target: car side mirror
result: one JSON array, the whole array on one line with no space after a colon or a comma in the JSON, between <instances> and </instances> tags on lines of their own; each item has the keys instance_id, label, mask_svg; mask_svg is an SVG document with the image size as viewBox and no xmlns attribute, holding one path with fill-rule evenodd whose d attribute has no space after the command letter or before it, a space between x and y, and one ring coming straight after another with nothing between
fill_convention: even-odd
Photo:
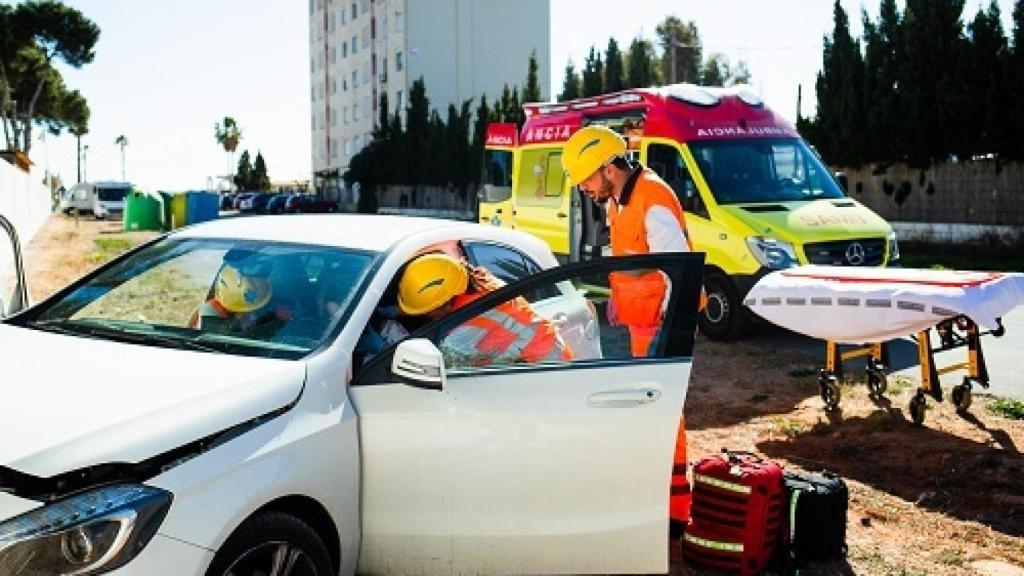
<instances>
[{"instance_id":1,"label":"car side mirror","mask_svg":"<svg viewBox=\"0 0 1024 576\"><path fill-rule=\"evenodd\" d=\"M400 343L394 352L391 369L392 373L405 383L413 386L438 390L443 390L446 385L446 375L443 354L430 340L419 338L406 340Z\"/></svg>"}]
</instances>

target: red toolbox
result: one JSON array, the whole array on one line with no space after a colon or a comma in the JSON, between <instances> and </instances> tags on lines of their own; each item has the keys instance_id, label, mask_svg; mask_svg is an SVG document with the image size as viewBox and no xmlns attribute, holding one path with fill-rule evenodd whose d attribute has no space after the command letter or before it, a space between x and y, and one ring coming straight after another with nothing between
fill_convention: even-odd
<instances>
[{"instance_id":1,"label":"red toolbox","mask_svg":"<svg viewBox=\"0 0 1024 576\"><path fill-rule=\"evenodd\" d=\"M702 458L693 468L691 521L685 531L683 539L683 555L685 560L693 564L728 572L746 575L758 574L767 567L783 544L785 494L782 468L777 464L750 453L723 451L723 454Z\"/></svg>"}]
</instances>

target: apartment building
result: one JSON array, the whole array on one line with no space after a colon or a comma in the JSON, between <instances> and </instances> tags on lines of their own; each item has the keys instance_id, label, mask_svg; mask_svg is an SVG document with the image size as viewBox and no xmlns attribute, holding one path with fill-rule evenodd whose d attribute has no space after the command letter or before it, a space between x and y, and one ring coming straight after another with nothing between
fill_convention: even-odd
<instances>
[{"instance_id":1,"label":"apartment building","mask_svg":"<svg viewBox=\"0 0 1024 576\"><path fill-rule=\"evenodd\" d=\"M345 172L353 155L369 142L379 114L380 95L387 93L390 112L407 107L410 86L417 79L423 77L431 106L444 114L450 104L485 95L493 102L505 84L521 86L525 81L529 56L535 52L539 61L542 96L550 98L550 0L309 0L312 164L317 187L334 196L339 176Z\"/></svg>"}]
</instances>

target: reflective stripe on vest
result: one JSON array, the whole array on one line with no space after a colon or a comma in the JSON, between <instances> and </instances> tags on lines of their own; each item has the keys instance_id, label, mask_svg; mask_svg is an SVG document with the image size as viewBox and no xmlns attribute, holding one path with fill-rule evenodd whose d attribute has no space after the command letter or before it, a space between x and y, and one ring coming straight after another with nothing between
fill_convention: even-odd
<instances>
[{"instance_id":1,"label":"reflective stripe on vest","mask_svg":"<svg viewBox=\"0 0 1024 576\"><path fill-rule=\"evenodd\" d=\"M715 478L700 474L694 474L694 479L695 483L703 483L720 488L731 491L744 494L750 494L752 489L748 486L729 482Z\"/></svg>"},{"instance_id":2,"label":"reflective stripe on vest","mask_svg":"<svg viewBox=\"0 0 1024 576\"><path fill-rule=\"evenodd\" d=\"M714 541L695 536L689 533L685 533L683 538L687 541L698 546L711 549L730 552L742 553L744 549L743 543L739 543Z\"/></svg>"},{"instance_id":3,"label":"reflective stripe on vest","mask_svg":"<svg viewBox=\"0 0 1024 576\"><path fill-rule=\"evenodd\" d=\"M444 347L458 360L464 356L467 364L479 366L497 363L527 362L532 363L572 360L571 352L561 339L556 328L551 322L536 314L523 298L515 298L464 322L451 331L443 340Z\"/></svg>"}]
</instances>

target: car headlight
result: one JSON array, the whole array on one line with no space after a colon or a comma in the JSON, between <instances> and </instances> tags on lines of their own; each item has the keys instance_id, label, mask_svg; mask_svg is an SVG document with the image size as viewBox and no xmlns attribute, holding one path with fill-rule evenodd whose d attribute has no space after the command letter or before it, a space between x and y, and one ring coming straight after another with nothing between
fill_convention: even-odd
<instances>
[{"instance_id":1,"label":"car headlight","mask_svg":"<svg viewBox=\"0 0 1024 576\"><path fill-rule=\"evenodd\" d=\"M751 252L761 265L774 270L788 268L799 264L792 244L769 237L754 236L746 239Z\"/></svg>"},{"instance_id":2,"label":"car headlight","mask_svg":"<svg viewBox=\"0 0 1024 576\"><path fill-rule=\"evenodd\" d=\"M163 520L171 504L172 494L166 491L142 485L115 485L94 490L43 506L0 524L0 574L15 576L62 575L93 575L108 572L126 564L146 546Z\"/></svg>"},{"instance_id":3,"label":"car headlight","mask_svg":"<svg viewBox=\"0 0 1024 576\"><path fill-rule=\"evenodd\" d=\"M891 231L888 235L888 240L889 262L899 260L900 254L897 239L897 235L895 231Z\"/></svg>"}]
</instances>

